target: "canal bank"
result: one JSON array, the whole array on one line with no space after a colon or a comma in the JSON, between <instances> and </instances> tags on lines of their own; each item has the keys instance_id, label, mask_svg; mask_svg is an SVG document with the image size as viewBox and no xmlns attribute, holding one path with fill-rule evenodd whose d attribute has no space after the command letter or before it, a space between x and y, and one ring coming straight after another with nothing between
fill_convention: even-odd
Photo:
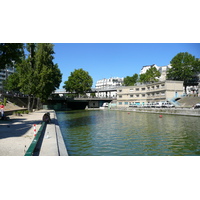
<instances>
[{"instance_id":1,"label":"canal bank","mask_svg":"<svg viewBox=\"0 0 200 200\"><path fill-rule=\"evenodd\" d=\"M137 112L152 113L165 114L176 115L193 116L200 117L200 109L186 108L134 108L128 107L126 108L122 107L118 107L116 108L112 107L111 110L115 110L130 111Z\"/></svg>"},{"instance_id":2,"label":"canal bank","mask_svg":"<svg viewBox=\"0 0 200 200\"><path fill-rule=\"evenodd\" d=\"M9 116L9 120L5 121L0 121L0 156L24 156L24 155L31 144L34 138L34 123L36 126L36 133L40 129L43 115L47 112L50 112L51 122L49 125L48 123L44 132L42 143L39 152L39 156L67 156L68 154L60 130L57 120L56 114L54 110L39 110L28 114L24 114L20 116L16 116L12 115Z\"/></svg>"}]
</instances>

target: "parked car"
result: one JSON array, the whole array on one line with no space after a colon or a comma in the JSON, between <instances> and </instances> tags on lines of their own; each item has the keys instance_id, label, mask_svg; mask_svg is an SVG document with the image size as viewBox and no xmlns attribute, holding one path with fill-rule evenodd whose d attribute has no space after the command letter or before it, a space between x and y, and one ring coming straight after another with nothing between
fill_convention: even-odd
<instances>
[{"instance_id":1,"label":"parked car","mask_svg":"<svg viewBox=\"0 0 200 200\"><path fill-rule=\"evenodd\" d=\"M200 103L198 103L194 105L194 109L196 109L200 108Z\"/></svg>"},{"instance_id":2,"label":"parked car","mask_svg":"<svg viewBox=\"0 0 200 200\"><path fill-rule=\"evenodd\" d=\"M174 105L169 102L163 102L162 105L162 107L166 108L170 108L175 107Z\"/></svg>"},{"instance_id":3,"label":"parked car","mask_svg":"<svg viewBox=\"0 0 200 200\"><path fill-rule=\"evenodd\" d=\"M156 102L155 104L155 108L161 108L162 106L162 102Z\"/></svg>"},{"instance_id":4,"label":"parked car","mask_svg":"<svg viewBox=\"0 0 200 200\"><path fill-rule=\"evenodd\" d=\"M130 104L129 107L138 107L138 105L136 104Z\"/></svg>"}]
</instances>

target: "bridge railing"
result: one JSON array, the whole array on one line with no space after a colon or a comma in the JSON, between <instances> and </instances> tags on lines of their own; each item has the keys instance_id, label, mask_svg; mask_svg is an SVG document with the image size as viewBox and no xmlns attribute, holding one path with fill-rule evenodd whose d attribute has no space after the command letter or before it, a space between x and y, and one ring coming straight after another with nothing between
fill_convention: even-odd
<instances>
[{"instance_id":1,"label":"bridge railing","mask_svg":"<svg viewBox=\"0 0 200 200\"><path fill-rule=\"evenodd\" d=\"M106 99L111 100L115 100L118 98L116 97L70 97L65 96L61 97L49 97L48 100L102 100Z\"/></svg>"}]
</instances>

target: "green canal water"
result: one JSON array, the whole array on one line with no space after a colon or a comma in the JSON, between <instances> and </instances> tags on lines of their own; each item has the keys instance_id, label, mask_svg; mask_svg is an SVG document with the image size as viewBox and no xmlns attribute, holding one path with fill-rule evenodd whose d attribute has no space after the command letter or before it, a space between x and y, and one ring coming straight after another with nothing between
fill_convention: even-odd
<instances>
[{"instance_id":1,"label":"green canal water","mask_svg":"<svg viewBox=\"0 0 200 200\"><path fill-rule=\"evenodd\" d=\"M79 110L79 111L56 112L60 127L69 155L74 156L196 156L200 155L200 118L187 116L165 115L160 119L158 114L140 113L108 110L92 111Z\"/></svg>"}]
</instances>

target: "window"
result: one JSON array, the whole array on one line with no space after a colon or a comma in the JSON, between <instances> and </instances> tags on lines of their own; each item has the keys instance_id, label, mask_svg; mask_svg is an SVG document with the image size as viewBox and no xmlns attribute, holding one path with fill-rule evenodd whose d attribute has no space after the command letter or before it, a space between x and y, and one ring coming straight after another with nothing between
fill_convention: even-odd
<instances>
[{"instance_id":1,"label":"window","mask_svg":"<svg viewBox=\"0 0 200 200\"><path fill-rule=\"evenodd\" d=\"M119 95L119 98L122 98L122 95Z\"/></svg>"},{"instance_id":2,"label":"window","mask_svg":"<svg viewBox=\"0 0 200 200\"><path fill-rule=\"evenodd\" d=\"M146 90L144 89L146 88L142 88L142 91Z\"/></svg>"},{"instance_id":3,"label":"window","mask_svg":"<svg viewBox=\"0 0 200 200\"><path fill-rule=\"evenodd\" d=\"M122 90L119 90L119 92L122 92Z\"/></svg>"},{"instance_id":4,"label":"window","mask_svg":"<svg viewBox=\"0 0 200 200\"><path fill-rule=\"evenodd\" d=\"M124 105L128 105L128 102L124 102Z\"/></svg>"},{"instance_id":5,"label":"window","mask_svg":"<svg viewBox=\"0 0 200 200\"><path fill-rule=\"evenodd\" d=\"M134 95L130 95L131 99L133 96Z\"/></svg>"},{"instance_id":6,"label":"window","mask_svg":"<svg viewBox=\"0 0 200 200\"><path fill-rule=\"evenodd\" d=\"M139 97L139 94L137 94L136 97Z\"/></svg>"},{"instance_id":7,"label":"window","mask_svg":"<svg viewBox=\"0 0 200 200\"><path fill-rule=\"evenodd\" d=\"M142 94L142 97L145 97L145 94Z\"/></svg>"},{"instance_id":8,"label":"window","mask_svg":"<svg viewBox=\"0 0 200 200\"><path fill-rule=\"evenodd\" d=\"M136 88L136 91L139 91L139 88Z\"/></svg>"},{"instance_id":9,"label":"window","mask_svg":"<svg viewBox=\"0 0 200 200\"><path fill-rule=\"evenodd\" d=\"M122 105L122 102L117 103L120 105Z\"/></svg>"}]
</instances>

